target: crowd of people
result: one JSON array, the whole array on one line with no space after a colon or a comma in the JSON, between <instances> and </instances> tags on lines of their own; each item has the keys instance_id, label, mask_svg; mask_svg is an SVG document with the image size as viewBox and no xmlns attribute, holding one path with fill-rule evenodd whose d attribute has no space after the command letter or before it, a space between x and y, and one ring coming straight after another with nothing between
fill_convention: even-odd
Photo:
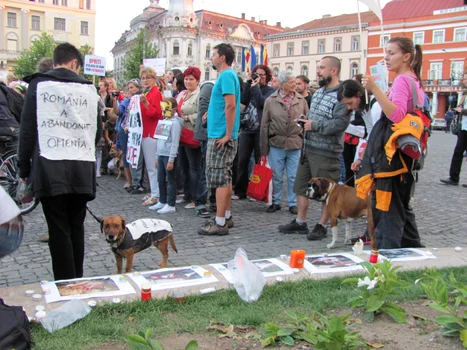
<instances>
[{"instance_id":1,"label":"crowd of people","mask_svg":"<svg viewBox=\"0 0 467 350\"><path fill-rule=\"evenodd\" d=\"M119 89L114 79L101 77L93 94L92 83L78 75L83 62L78 50L69 44L60 44L55 51L52 65L23 80L29 83L19 129L19 163L22 182L32 177L35 196L41 200L49 231L49 242L55 279L81 278L84 255L84 220L86 204L96 196L96 178L123 170L125 181L123 187L130 194L142 196L142 205L162 215L177 212L176 205L181 203L196 215L209 219L197 230L200 235L227 235L234 225L231 207L232 200L246 200L252 165L266 159L273 172L272 204L264 211L271 213L281 210L284 175L286 171L287 206L294 219L278 228L284 234L303 234L310 240L320 240L327 235L328 216L325 201L321 206L320 218L310 231L307 224L309 180L313 177L325 177L337 182L357 185L357 193L367 196L371 193L378 248L422 247L410 201L414 181L411 158L400 152L388 165L384 152L385 137L391 132L391 126L400 122L415 104L423 104L424 96L420 76L422 57L421 47L407 38L395 37L388 42L385 59L389 71L396 75L390 92L381 91L370 75L360 75L340 83L341 60L333 56L324 56L317 65L318 89L310 89L310 78L283 70L275 77L268 66L260 64L252 68L244 82L232 68L236 51L228 44L219 44L214 48L211 61L218 74L217 81L200 83L201 70L193 66L181 71L174 69L159 78L153 68L141 66L139 77L131 79ZM88 101L88 108L79 116L70 115L92 126L78 132L80 139L92 143L93 156L81 150L75 154L61 153L47 146L38 123L49 107L38 98L40 90L60 87L66 92L72 82ZM416 84L416 101L412 99L411 84ZM389 191L390 195L382 198L380 188ZM97 116L91 112L94 104ZM372 182L368 188L368 173Z\"/></svg>"}]
</instances>

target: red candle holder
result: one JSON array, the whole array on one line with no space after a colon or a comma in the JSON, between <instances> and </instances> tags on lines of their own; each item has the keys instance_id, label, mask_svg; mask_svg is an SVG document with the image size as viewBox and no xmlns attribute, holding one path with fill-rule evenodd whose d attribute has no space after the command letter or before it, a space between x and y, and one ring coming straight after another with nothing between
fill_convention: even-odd
<instances>
[{"instance_id":1,"label":"red candle holder","mask_svg":"<svg viewBox=\"0 0 467 350\"><path fill-rule=\"evenodd\" d=\"M378 250L372 250L369 260L370 263L375 264L378 262L378 257L379 253Z\"/></svg>"},{"instance_id":2,"label":"red candle holder","mask_svg":"<svg viewBox=\"0 0 467 350\"><path fill-rule=\"evenodd\" d=\"M141 288L141 298L143 301L147 301L151 299L152 295L151 290L151 285L149 284L143 284Z\"/></svg>"},{"instance_id":3,"label":"red candle holder","mask_svg":"<svg viewBox=\"0 0 467 350\"><path fill-rule=\"evenodd\" d=\"M306 252L303 250L292 250L290 253L290 259L289 266L293 268L303 268L305 259Z\"/></svg>"}]
</instances>

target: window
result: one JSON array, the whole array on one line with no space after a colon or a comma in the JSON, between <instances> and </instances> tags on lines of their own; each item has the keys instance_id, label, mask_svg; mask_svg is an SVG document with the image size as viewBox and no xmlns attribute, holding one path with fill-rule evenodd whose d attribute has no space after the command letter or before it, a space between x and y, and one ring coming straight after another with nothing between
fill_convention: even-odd
<instances>
[{"instance_id":1,"label":"window","mask_svg":"<svg viewBox=\"0 0 467 350\"><path fill-rule=\"evenodd\" d=\"M413 40L414 44L418 44L420 45L424 44L424 32L414 32L413 36Z\"/></svg>"},{"instance_id":2,"label":"window","mask_svg":"<svg viewBox=\"0 0 467 350\"><path fill-rule=\"evenodd\" d=\"M173 47L173 55L179 55L180 53L179 43L178 42L174 42Z\"/></svg>"},{"instance_id":3,"label":"window","mask_svg":"<svg viewBox=\"0 0 467 350\"><path fill-rule=\"evenodd\" d=\"M466 41L466 28L455 28L454 31L454 41Z\"/></svg>"},{"instance_id":4,"label":"window","mask_svg":"<svg viewBox=\"0 0 467 350\"><path fill-rule=\"evenodd\" d=\"M62 7L63 6L68 6L67 1L69 0L61 0Z\"/></svg>"},{"instance_id":5,"label":"window","mask_svg":"<svg viewBox=\"0 0 467 350\"><path fill-rule=\"evenodd\" d=\"M389 42L390 38L390 35L381 35L380 38L380 47L386 47L388 42Z\"/></svg>"},{"instance_id":6,"label":"window","mask_svg":"<svg viewBox=\"0 0 467 350\"><path fill-rule=\"evenodd\" d=\"M444 41L445 34L445 30L434 30L433 33L433 43L443 43Z\"/></svg>"},{"instance_id":7,"label":"window","mask_svg":"<svg viewBox=\"0 0 467 350\"><path fill-rule=\"evenodd\" d=\"M440 62L438 63L437 61L436 63L432 62L430 64L429 79L432 80L437 80L442 79L442 63Z\"/></svg>"},{"instance_id":8,"label":"window","mask_svg":"<svg viewBox=\"0 0 467 350\"><path fill-rule=\"evenodd\" d=\"M292 72L293 71L293 67L291 66L289 66L285 69L288 71Z\"/></svg>"},{"instance_id":9,"label":"window","mask_svg":"<svg viewBox=\"0 0 467 350\"><path fill-rule=\"evenodd\" d=\"M279 72L279 68L278 67L274 67L273 70L273 74L274 76L278 76Z\"/></svg>"},{"instance_id":10,"label":"window","mask_svg":"<svg viewBox=\"0 0 467 350\"><path fill-rule=\"evenodd\" d=\"M321 39L319 40L318 41L318 53L325 53L325 39Z\"/></svg>"},{"instance_id":11,"label":"window","mask_svg":"<svg viewBox=\"0 0 467 350\"><path fill-rule=\"evenodd\" d=\"M86 0L86 8L87 10L91 10L91 0Z\"/></svg>"},{"instance_id":12,"label":"window","mask_svg":"<svg viewBox=\"0 0 467 350\"><path fill-rule=\"evenodd\" d=\"M187 56L193 56L193 44L191 43L188 44L187 52Z\"/></svg>"},{"instance_id":13,"label":"window","mask_svg":"<svg viewBox=\"0 0 467 350\"><path fill-rule=\"evenodd\" d=\"M303 41L302 44L302 55L309 55L309 41Z\"/></svg>"},{"instance_id":14,"label":"window","mask_svg":"<svg viewBox=\"0 0 467 350\"><path fill-rule=\"evenodd\" d=\"M294 43L288 43L287 46L287 56L293 56L294 54Z\"/></svg>"},{"instance_id":15,"label":"window","mask_svg":"<svg viewBox=\"0 0 467 350\"><path fill-rule=\"evenodd\" d=\"M89 25L87 21L81 21L81 35L89 35Z\"/></svg>"},{"instance_id":16,"label":"window","mask_svg":"<svg viewBox=\"0 0 467 350\"><path fill-rule=\"evenodd\" d=\"M359 41L360 37L358 36L353 36L352 39L351 50L354 51L359 51L360 49L359 45Z\"/></svg>"},{"instance_id":17,"label":"window","mask_svg":"<svg viewBox=\"0 0 467 350\"><path fill-rule=\"evenodd\" d=\"M59 0L53 0L53 4L55 5L59 5Z\"/></svg>"},{"instance_id":18,"label":"window","mask_svg":"<svg viewBox=\"0 0 467 350\"><path fill-rule=\"evenodd\" d=\"M303 65L301 68L301 75L308 76L308 67L307 65Z\"/></svg>"},{"instance_id":19,"label":"window","mask_svg":"<svg viewBox=\"0 0 467 350\"><path fill-rule=\"evenodd\" d=\"M280 55L280 44L275 44L273 47L273 57L279 57Z\"/></svg>"},{"instance_id":20,"label":"window","mask_svg":"<svg viewBox=\"0 0 467 350\"><path fill-rule=\"evenodd\" d=\"M54 30L58 30L65 31L66 29L66 20L63 18L54 18Z\"/></svg>"},{"instance_id":21,"label":"window","mask_svg":"<svg viewBox=\"0 0 467 350\"><path fill-rule=\"evenodd\" d=\"M205 58L210 58L211 56L211 46L209 45L207 45L206 48Z\"/></svg>"},{"instance_id":22,"label":"window","mask_svg":"<svg viewBox=\"0 0 467 350\"><path fill-rule=\"evenodd\" d=\"M342 44L341 46L342 41L341 38L335 38L334 41L334 52L341 52L341 48Z\"/></svg>"},{"instance_id":23,"label":"window","mask_svg":"<svg viewBox=\"0 0 467 350\"><path fill-rule=\"evenodd\" d=\"M79 0L79 9L84 9L84 0Z\"/></svg>"},{"instance_id":24,"label":"window","mask_svg":"<svg viewBox=\"0 0 467 350\"><path fill-rule=\"evenodd\" d=\"M452 62L451 63L451 78L454 80L462 80L463 78L463 65L464 67L463 61L454 61Z\"/></svg>"},{"instance_id":25,"label":"window","mask_svg":"<svg viewBox=\"0 0 467 350\"><path fill-rule=\"evenodd\" d=\"M352 77L358 74L358 70L359 68L357 63L353 63L351 66L351 77Z\"/></svg>"},{"instance_id":26,"label":"window","mask_svg":"<svg viewBox=\"0 0 467 350\"><path fill-rule=\"evenodd\" d=\"M36 31L40 31L40 16L32 15L31 18L31 29Z\"/></svg>"},{"instance_id":27,"label":"window","mask_svg":"<svg viewBox=\"0 0 467 350\"><path fill-rule=\"evenodd\" d=\"M16 17L16 13L7 12L7 23L8 27L11 27L16 28L17 24Z\"/></svg>"},{"instance_id":28,"label":"window","mask_svg":"<svg viewBox=\"0 0 467 350\"><path fill-rule=\"evenodd\" d=\"M210 69L208 66L205 70L205 78L204 76L205 81L209 81L210 79Z\"/></svg>"},{"instance_id":29,"label":"window","mask_svg":"<svg viewBox=\"0 0 467 350\"><path fill-rule=\"evenodd\" d=\"M235 50L236 54L236 62L239 64L241 64L242 60L242 47L239 47Z\"/></svg>"}]
</instances>

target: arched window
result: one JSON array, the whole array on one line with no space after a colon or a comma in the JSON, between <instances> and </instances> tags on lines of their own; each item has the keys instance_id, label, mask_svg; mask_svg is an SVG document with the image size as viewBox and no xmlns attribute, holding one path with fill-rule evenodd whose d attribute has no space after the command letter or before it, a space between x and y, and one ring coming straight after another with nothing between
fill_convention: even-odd
<instances>
[{"instance_id":1,"label":"arched window","mask_svg":"<svg viewBox=\"0 0 467 350\"><path fill-rule=\"evenodd\" d=\"M351 77L352 77L358 74L358 72L359 68L357 63L353 63L351 66Z\"/></svg>"},{"instance_id":2,"label":"arched window","mask_svg":"<svg viewBox=\"0 0 467 350\"><path fill-rule=\"evenodd\" d=\"M301 68L301 75L307 76L308 78L308 69L307 65L303 65Z\"/></svg>"},{"instance_id":3,"label":"arched window","mask_svg":"<svg viewBox=\"0 0 467 350\"><path fill-rule=\"evenodd\" d=\"M173 55L179 55L180 53L179 43L176 40L173 45Z\"/></svg>"},{"instance_id":4,"label":"arched window","mask_svg":"<svg viewBox=\"0 0 467 350\"><path fill-rule=\"evenodd\" d=\"M274 67L273 70L273 74L274 76L278 76L279 72L279 68L278 67Z\"/></svg>"},{"instance_id":5,"label":"arched window","mask_svg":"<svg viewBox=\"0 0 467 350\"><path fill-rule=\"evenodd\" d=\"M334 52L341 52L341 40L340 38L336 38L334 41Z\"/></svg>"},{"instance_id":6,"label":"arched window","mask_svg":"<svg viewBox=\"0 0 467 350\"><path fill-rule=\"evenodd\" d=\"M188 56L193 56L193 44L191 42L188 44L187 55Z\"/></svg>"},{"instance_id":7,"label":"arched window","mask_svg":"<svg viewBox=\"0 0 467 350\"><path fill-rule=\"evenodd\" d=\"M206 47L206 51L205 58L209 59L211 56L211 46L209 43Z\"/></svg>"},{"instance_id":8,"label":"arched window","mask_svg":"<svg viewBox=\"0 0 467 350\"><path fill-rule=\"evenodd\" d=\"M205 78L204 76L205 81L209 81L210 79L210 69L208 66L205 70Z\"/></svg>"},{"instance_id":9,"label":"arched window","mask_svg":"<svg viewBox=\"0 0 467 350\"><path fill-rule=\"evenodd\" d=\"M18 36L14 33L8 33L7 36L7 51L19 51L18 48Z\"/></svg>"},{"instance_id":10,"label":"arched window","mask_svg":"<svg viewBox=\"0 0 467 350\"><path fill-rule=\"evenodd\" d=\"M291 72L293 71L293 67L292 66L288 66L286 69Z\"/></svg>"}]
</instances>

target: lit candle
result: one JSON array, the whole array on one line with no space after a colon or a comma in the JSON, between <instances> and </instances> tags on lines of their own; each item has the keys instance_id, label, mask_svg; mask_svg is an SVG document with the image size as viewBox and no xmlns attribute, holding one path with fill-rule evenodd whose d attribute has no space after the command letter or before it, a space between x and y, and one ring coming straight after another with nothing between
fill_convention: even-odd
<instances>
[{"instance_id":1,"label":"lit candle","mask_svg":"<svg viewBox=\"0 0 467 350\"><path fill-rule=\"evenodd\" d=\"M291 250L290 255L290 261L289 263L290 267L295 268L303 268L304 264L305 256L306 252L303 250Z\"/></svg>"}]
</instances>

